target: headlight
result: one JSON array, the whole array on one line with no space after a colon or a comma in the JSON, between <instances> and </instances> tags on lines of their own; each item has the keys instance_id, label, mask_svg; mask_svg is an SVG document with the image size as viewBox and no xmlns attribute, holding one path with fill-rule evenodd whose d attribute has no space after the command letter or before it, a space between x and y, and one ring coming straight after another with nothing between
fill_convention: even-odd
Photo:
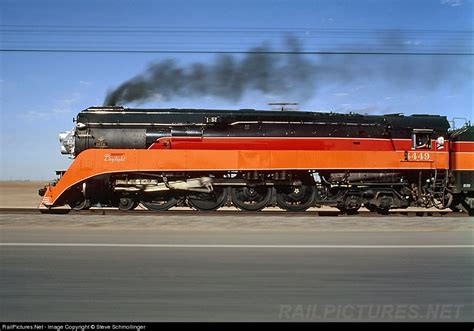
<instances>
[{"instance_id":1,"label":"headlight","mask_svg":"<svg viewBox=\"0 0 474 331\"><path fill-rule=\"evenodd\" d=\"M61 145L60 147L61 153L62 154L68 154L74 157L75 141L75 130L73 129L74 130L63 132L62 131L59 135L59 141Z\"/></svg>"}]
</instances>

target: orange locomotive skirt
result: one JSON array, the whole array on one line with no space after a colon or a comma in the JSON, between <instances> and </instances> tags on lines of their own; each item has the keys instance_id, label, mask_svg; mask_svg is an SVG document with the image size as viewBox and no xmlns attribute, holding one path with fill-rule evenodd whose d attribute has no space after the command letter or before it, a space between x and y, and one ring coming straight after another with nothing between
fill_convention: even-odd
<instances>
[{"instance_id":1,"label":"orange locomotive skirt","mask_svg":"<svg viewBox=\"0 0 474 331\"><path fill-rule=\"evenodd\" d=\"M148 150L128 149L90 149L80 153L56 185L48 187L41 203L51 208L68 188L89 178L103 174L137 172L188 171L240 171L257 170L261 171L270 170L322 170L331 169L338 170L402 170L417 169L421 170L440 169L448 169L449 164L448 152L423 151L354 151L340 150L336 151L320 150L195 150L163 149Z\"/></svg>"}]
</instances>

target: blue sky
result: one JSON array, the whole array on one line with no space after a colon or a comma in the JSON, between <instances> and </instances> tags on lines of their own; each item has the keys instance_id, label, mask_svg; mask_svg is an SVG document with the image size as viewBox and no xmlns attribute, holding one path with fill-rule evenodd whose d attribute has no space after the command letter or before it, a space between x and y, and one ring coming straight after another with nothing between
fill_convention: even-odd
<instances>
[{"instance_id":1,"label":"blue sky","mask_svg":"<svg viewBox=\"0 0 474 331\"><path fill-rule=\"evenodd\" d=\"M472 1L462 0L385 1L381 0L333 1L272 1L268 0L238 1L105 1L45 1L0 0L1 48L138 49L209 50L246 50L266 42L275 50L282 49L282 40L289 34L298 38L303 50L362 50L422 52L456 52L472 53ZM56 169L65 169L71 161L65 156L60 155L57 134L72 127L72 119L78 111L93 105L101 105L107 92L145 69L149 63L171 58L184 67L194 62L211 63L217 58L212 54L164 54L0 52L1 127L0 140L0 179L52 179ZM243 108L269 109L268 102L277 101L299 102L301 109L309 110L374 113L427 113L472 119L472 56L362 56L341 58L311 55L304 58L323 67L335 59L361 69L349 79L333 79L319 78L312 94L303 100L295 100L293 94L283 95L248 93L240 101L225 100L210 96L179 97L168 100L155 100L138 106L148 107ZM165 27L175 32L156 34L153 29ZM125 32L141 28L149 32L137 33ZM80 29L78 33L63 33L71 30ZM208 33L195 32L201 30L212 31ZM177 28L187 32L176 33Z\"/></svg>"}]
</instances>

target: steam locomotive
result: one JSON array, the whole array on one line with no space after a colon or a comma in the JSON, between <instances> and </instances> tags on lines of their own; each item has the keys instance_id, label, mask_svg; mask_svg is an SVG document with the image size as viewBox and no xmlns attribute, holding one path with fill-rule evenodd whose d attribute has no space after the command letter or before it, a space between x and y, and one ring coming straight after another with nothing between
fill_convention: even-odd
<instances>
[{"instance_id":1,"label":"steam locomotive","mask_svg":"<svg viewBox=\"0 0 474 331\"><path fill-rule=\"evenodd\" d=\"M185 206L204 211L216 210L225 205L233 205L241 210L258 211L268 206L276 206L289 211L302 211L314 206L332 206L347 214L354 214L362 207L386 215L390 209L412 206L446 208L465 211L472 215L474 210L474 127L468 125L452 132L446 117L434 115L369 115L296 111L218 110L196 109L131 109L120 107L89 107L76 116L74 129L60 134L61 152L75 158L68 170L59 172L59 178L40 190L42 212L54 212L57 206L68 205L73 209L87 209L94 205L113 206L123 210L133 210L140 203L149 210L164 211L176 206Z\"/></svg>"}]
</instances>

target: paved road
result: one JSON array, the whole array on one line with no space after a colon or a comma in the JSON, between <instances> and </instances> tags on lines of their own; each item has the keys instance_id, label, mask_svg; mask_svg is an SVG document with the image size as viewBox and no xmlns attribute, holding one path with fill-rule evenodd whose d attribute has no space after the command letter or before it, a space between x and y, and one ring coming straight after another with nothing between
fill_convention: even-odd
<instances>
[{"instance_id":1,"label":"paved road","mask_svg":"<svg viewBox=\"0 0 474 331\"><path fill-rule=\"evenodd\" d=\"M420 227L406 231L371 231L363 227L356 231L353 223L350 231L329 231L310 231L305 228L283 231L277 228L244 229L226 228L227 222L221 228L187 227L179 222L172 227L122 227L112 221L106 226L95 227L85 221L75 225L57 227L50 219L33 227L34 221L26 220L27 226L13 226L4 216L0 233L0 320L80 321L131 321L135 320L186 321L256 321L296 320L301 321L364 320L429 320L470 321L474 320L474 258L472 231L440 230L436 227L424 229Z\"/></svg>"}]
</instances>

